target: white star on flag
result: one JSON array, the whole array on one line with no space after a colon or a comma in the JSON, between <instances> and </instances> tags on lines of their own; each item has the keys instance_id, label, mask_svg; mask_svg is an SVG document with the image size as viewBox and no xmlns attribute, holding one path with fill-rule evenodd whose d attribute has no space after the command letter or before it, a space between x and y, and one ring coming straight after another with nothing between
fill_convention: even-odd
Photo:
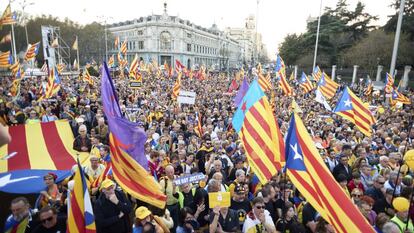
<instances>
[{"instance_id":1,"label":"white star on flag","mask_svg":"<svg viewBox=\"0 0 414 233\"><path fill-rule=\"evenodd\" d=\"M299 159L303 161L303 157L298 151L297 143L293 146L291 143L290 146L293 150L295 154L293 158L294 160Z\"/></svg>"},{"instance_id":2,"label":"white star on flag","mask_svg":"<svg viewBox=\"0 0 414 233\"><path fill-rule=\"evenodd\" d=\"M348 98L346 101L345 99L345 105L346 107L350 107L352 103Z\"/></svg>"}]
</instances>

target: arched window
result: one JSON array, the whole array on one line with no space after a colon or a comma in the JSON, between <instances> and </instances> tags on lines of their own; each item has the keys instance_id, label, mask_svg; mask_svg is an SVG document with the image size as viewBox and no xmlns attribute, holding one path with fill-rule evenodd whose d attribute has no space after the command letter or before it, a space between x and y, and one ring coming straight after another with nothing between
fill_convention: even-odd
<instances>
[{"instance_id":1,"label":"arched window","mask_svg":"<svg viewBox=\"0 0 414 233\"><path fill-rule=\"evenodd\" d=\"M171 41L172 43L171 34L169 32L165 31L163 31L162 33L161 31L160 38L160 46L162 50L171 50Z\"/></svg>"}]
</instances>

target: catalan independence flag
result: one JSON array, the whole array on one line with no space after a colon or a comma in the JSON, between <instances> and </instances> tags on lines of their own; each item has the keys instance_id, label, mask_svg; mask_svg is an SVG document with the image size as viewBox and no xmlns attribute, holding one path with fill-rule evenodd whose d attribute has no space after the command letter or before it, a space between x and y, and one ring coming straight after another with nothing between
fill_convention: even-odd
<instances>
[{"instance_id":1,"label":"catalan independence flag","mask_svg":"<svg viewBox=\"0 0 414 233\"><path fill-rule=\"evenodd\" d=\"M290 96L293 95L293 91L288 82L287 81L285 76L280 76L279 83L281 87L283 92L286 96Z\"/></svg>"},{"instance_id":2,"label":"catalan independence flag","mask_svg":"<svg viewBox=\"0 0 414 233\"><path fill-rule=\"evenodd\" d=\"M96 232L95 218L94 217L91 201L85 176L83 170L78 158L78 164L77 169L74 176L74 188L69 194L68 214L67 221L67 233L91 233Z\"/></svg>"},{"instance_id":3,"label":"catalan independence flag","mask_svg":"<svg viewBox=\"0 0 414 233\"><path fill-rule=\"evenodd\" d=\"M90 85L94 85L94 81L89 73L88 69L85 69L85 72L83 76L83 81L88 83Z\"/></svg>"},{"instance_id":4,"label":"catalan independence flag","mask_svg":"<svg viewBox=\"0 0 414 233\"><path fill-rule=\"evenodd\" d=\"M12 214L6 221L4 229L4 233L24 233L26 230L27 226L29 222L29 217L26 217L20 221L16 221L13 217Z\"/></svg>"},{"instance_id":5,"label":"catalan independence flag","mask_svg":"<svg viewBox=\"0 0 414 233\"><path fill-rule=\"evenodd\" d=\"M113 55L109 58L108 62L108 66L111 67L114 65L114 55Z\"/></svg>"},{"instance_id":6,"label":"catalan independence flag","mask_svg":"<svg viewBox=\"0 0 414 233\"><path fill-rule=\"evenodd\" d=\"M411 104L411 100L407 97L405 96L396 89L394 89L391 96L390 101L391 105L395 105L398 101L399 102L403 104L409 105Z\"/></svg>"},{"instance_id":7,"label":"catalan independence flag","mask_svg":"<svg viewBox=\"0 0 414 233\"><path fill-rule=\"evenodd\" d=\"M136 53L135 56L133 60L130 65L129 73L129 77L135 79L135 77L138 67L139 63L138 60L138 56Z\"/></svg>"},{"instance_id":8,"label":"catalan independence flag","mask_svg":"<svg viewBox=\"0 0 414 233\"><path fill-rule=\"evenodd\" d=\"M280 170L284 163L284 143L275 118L266 96L257 81L255 79L251 84L247 92L243 98L237 110L234 115L232 123L233 127L238 134L246 151L247 157L254 172L258 177L261 183L265 183Z\"/></svg>"},{"instance_id":9,"label":"catalan independence flag","mask_svg":"<svg viewBox=\"0 0 414 233\"><path fill-rule=\"evenodd\" d=\"M369 77L366 82L366 86L367 85L364 91L364 95L366 96L370 96L372 94L373 90L373 84L371 79Z\"/></svg>"},{"instance_id":10,"label":"catalan independence flag","mask_svg":"<svg viewBox=\"0 0 414 233\"><path fill-rule=\"evenodd\" d=\"M371 136L371 128L375 121L375 120L367 106L347 87L346 87L334 111L337 114L343 117L351 122L356 125L358 129L365 135L369 137Z\"/></svg>"},{"instance_id":11,"label":"catalan independence flag","mask_svg":"<svg viewBox=\"0 0 414 233\"><path fill-rule=\"evenodd\" d=\"M13 76L15 76L18 71L19 71L20 67L20 64L18 59L14 64L9 67L9 68L11 71Z\"/></svg>"},{"instance_id":12,"label":"catalan independence flag","mask_svg":"<svg viewBox=\"0 0 414 233\"><path fill-rule=\"evenodd\" d=\"M312 83L308 78L304 72L302 72L301 78L299 80L299 86L303 89L304 93L305 94L311 91L314 87Z\"/></svg>"},{"instance_id":13,"label":"catalan independence flag","mask_svg":"<svg viewBox=\"0 0 414 233\"><path fill-rule=\"evenodd\" d=\"M0 53L0 67L3 68L8 68L12 65L13 61L12 55L11 55L10 51L6 51L8 52L4 52Z\"/></svg>"},{"instance_id":14,"label":"catalan independence flag","mask_svg":"<svg viewBox=\"0 0 414 233\"><path fill-rule=\"evenodd\" d=\"M337 90L339 86L337 83L330 79L326 73L322 73L322 75L319 80L318 82L318 86L322 94L328 99L330 99L335 96Z\"/></svg>"},{"instance_id":15,"label":"catalan independence flag","mask_svg":"<svg viewBox=\"0 0 414 233\"><path fill-rule=\"evenodd\" d=\"M286 79L286 69L283 59L281 58L279 54L277 56L275 68L275 72L278 79L282 78L280 77L285 77Z\"/></svg>"},{"instance_id":16,"label":"catalan independence flag","mask_svg":"<svg viewBox=\"0 0 414 233\"><path fill-rule=\"evenodd\" d=\"M10 25L16 23L15 16L11 10L10 3L6 8L2 15L2 17L0 19L0 25Z\"/></svg>"},{"instance_id":17,"label":"catalan independence flag","mask_svg":"<svg viewBox=\"0 0 414 233\"><path fill-rule=\"evenodd\" d=\"M336 232L344 233L353 232L375 232L368 222L351 200L336 181L322 159L300 117L296 114L292 114L286 140L286 162L285 171L295 186L306 199L320 214L323 218L335 228Z\"/></svg>"},{"instance_id":18,"label":"catalan independence flag","mask_svg":"<svg viewBox=\"0 0 414 233\"><path fill-rule=\"evenodd\" d=\"M268 73L265 77L260 71L258 74L258 82L260 86L264 92L271 90L272 84L271 86L270 73Z\"/></svg>"},{"instance_id":19,"label":"catalan independence flag","mask_svg":"<svg viewBox=\"0 0 414 233\"><path fill-rule=\"evenodd\" d=\"M386 82L385 82L386 84L384 89L386 93L391 94L393 90L393 86L395 81L394 77L388 73L386 73Z\"/></svg>"},{"instance_id":20,"label":"catalan independence flag","mask_svg":"<svg viewBox=\"0 0 414 233\"><path fill-rule=\"evenodd\" d=\"M125 55L127 52L127 40L126 37L124 41L121 45L121 46L120 50L123 55Z\"/></svg>"},{"instance_id":21,"label":"catalan independence flag","mask_svg":"<svg viewBox=\"0 0 414 233\"><path fill-rule=\"evenodd\" d=\"M25 60L28 61L29 61L35 58L39 51L40 42L38 42L36 43L31 45L30 43L29 45L25 55Z\"/></svg>"},{"instance_id":22,"label":"catalan independence flag","mask_svg":"<svg viewBox=\"0 0 414 233\"><path fill-rule=\"evenodd\" d=\"M317 82L319 82L320 78L322 77L322 73L319 67L320 66L316 66L313 71L312 74L313 79Z\"/></svg>"},{"instance_id":23,"label":"catalan independence flag","mask_svg":"<svg viewBox=\"0 0 414 233\"><path fill-rule=\"evenodd\" d=\"M166 206L166 196L161 191L159 185L147 171L148 162L144 153L144 145L146 141L146 132L136 123L131 122L124 118L122 116L115 90L105 62L102 71L102 77L101 88L103 108L108 121L110 136L110 143L112 170L113 175L118 184L133 197L162 209ZM131 157L135 153L136 158Z\"/></svg>"},{"instance_id":24,"label":"catalan independence flag","mask_svg":"<svg viewBox=\"0 0 414 233\"><path fill-rule=\"evenodd\" d=\"M182 73L180 72L179 71L178 76L175 83L173 87L172 93L172 97L173 99L177 99L177 97L178 97L181 86L181 77Z\"/></svg>"},{"instance_id":25,"label":"catalan independence flag","mask_svg":"<svg viewBox=\"0 0 414 233\"><path fill-rule=\"evenodd\" d=\"M204 134L201 121L202 121L202 115L198 112L196 112L196 122L197 124L195 128L194 129L194 130L197 135L197 136L201 138Z\"/></svg>"},{"instance_id":26,"label":"catalan independence flag","mask_svg":"<svg viewBox=\"0 0 414 233\"><path fill-rule=\"evenodd\" d=\"M50 69L47 86L46 85L46 90L44 98L50 98L58 93L60 89L60 85L61 83L59 75L56 67L52 68L54 69Z\"/></svg>"}]
</instances>

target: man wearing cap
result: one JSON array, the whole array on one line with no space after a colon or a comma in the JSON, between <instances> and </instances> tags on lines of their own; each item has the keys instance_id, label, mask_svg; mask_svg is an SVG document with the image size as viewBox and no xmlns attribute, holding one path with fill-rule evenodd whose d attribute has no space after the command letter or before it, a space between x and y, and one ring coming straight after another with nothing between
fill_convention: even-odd
<instances>
[{"instance_id":1,"label":"man wearing cap","mask_svg":"<svg viewBox=\"0 0 414 233\"><path fill-rule=\"evenodd\" d=\"M231 193L232 200L231 198L231 206L228 208L235 210L239 219L240 227L241 230L246 218L247 212L248 214L251 210L251 206L249 201L247 198L247 191L243 184L238 184L234 187L234 191L232 195Z\"/></svg>"},{"instance_id":2,"label":"man wearing cap","mask_svg":"<svg viewBox=\"0 0 414 233\"><path fill-rule=\"evenodd\" d=\"M395 211L396 209L396 213L395 215L390 221L396 224L399 228L401 232L412 232L414 231L414 227L412 222L410 218L408 221L408 227L407 224L408 212L410 204L409 200L405 198L401 197L398 197L393 200L393 204Z\"/></svg>"},{"instance_id":3,"label":"man wearing cap","mask_svg":"<svg viewBox=\"0 0 414 233\"><path fill-rule=\"evenodd\" d=\"M126 197L124 193L115 189L115 183L109 179L105 179L101 184L100 189L101 193L95 204L94 209L95 218L96 222L97 232L104 233L111 233L115 232L120 233L126 233L130 232L130 228L129 220L128 216L132 209L131 204Z\"/></svg>"}]
</instances>

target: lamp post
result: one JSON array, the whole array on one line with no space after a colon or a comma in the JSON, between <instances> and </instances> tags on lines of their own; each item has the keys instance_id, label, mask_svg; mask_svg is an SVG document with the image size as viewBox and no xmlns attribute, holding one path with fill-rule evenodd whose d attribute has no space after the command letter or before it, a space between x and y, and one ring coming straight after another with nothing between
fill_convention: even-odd
<instances>
[{"instance_id":1,"label":"lamp post","mask_svg":"<svg viewBox=\"0 0 414 233\"><path fill-rule=\"evenodd\" d=\"M108 61L108 49L107 40L108 42L107 33L107 23L108 19L113 19L113 17L108 17L103 15L101 16L96 17L101 20L103 20L100 22L104 23L104 27L105 35L104 34L105 42L105 61Z\"/></svg>"},{"instance_id":2,"label":"lamp post","mask_svg":"<svg viewBox=\"0 0 414 233\"><path fill-rule=\"evenodd\" d=\"M401 0L400 5L398 18L397 25L394 42L392 57L390 69L390 75L394 75L394 72L396 63L398 48L402 21L405 3L405 0Z\"/></svg>"},{"instance_id":3,"label":"lamp post","mask_svg":"<svg viewBox=\"0 0 414 233\"><path fill-rule=\"evenodd\" d=\"M34 2L30 2L30 3L25 0L24 1L19 3L22 8L22 12L24 20L24 23L25 33L27 45L29 45L29 42L27 28L27 18L25 14L25 9L28 5L29 6L36 4Z\"/></svg>"},{"instance_id":4,"label":"lamp post","mask_svg":"<svg viewBox=\"0 0 414 233\"><path fill-rule=\"evenodd\" d=\"M317 29L316 39L315 46L314 56L313 63L312 72L314 71L316 63L317 52L318 46L319 35L320 25L321 16L322 8L322 0L320 2L320 8L318 20Z\"/></svg>"}]
</instances>

